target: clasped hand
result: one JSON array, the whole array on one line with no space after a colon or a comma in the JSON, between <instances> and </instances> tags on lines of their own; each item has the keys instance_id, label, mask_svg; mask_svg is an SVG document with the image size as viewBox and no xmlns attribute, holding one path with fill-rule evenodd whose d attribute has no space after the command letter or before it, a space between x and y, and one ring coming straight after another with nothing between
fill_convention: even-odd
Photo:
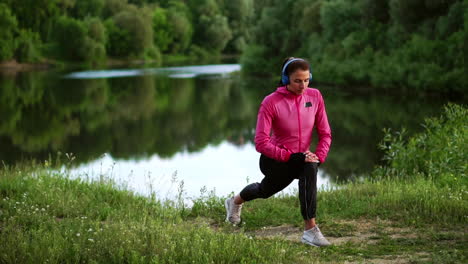
<instances>
[{"instance_id":1,"label":"clasped hand","mask_svg":"<svg viewBox=\"0 0 468 264\"><path fill-rule=\"evenodd\" d=\"M317 163L320 162L320 161L317 155L314 153L308 150L309 151L304 152L305 156L305 162L313 162Z\"/></svg>"}]
</instances>

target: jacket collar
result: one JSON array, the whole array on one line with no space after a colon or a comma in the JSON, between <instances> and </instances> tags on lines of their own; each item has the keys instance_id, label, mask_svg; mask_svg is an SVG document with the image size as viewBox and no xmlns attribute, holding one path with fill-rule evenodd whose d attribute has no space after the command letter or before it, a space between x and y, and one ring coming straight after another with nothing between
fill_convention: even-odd
<instances>
[{"instance_id":1,"label":"jacket collar","mask_svg":"<svg viewBox=\"0 0 468 264\"><path fill-rule=\"evenodd\" d=\"M276 92L277 92L284 95L288 97L294 97L292 98L296 97L301 96L303 95L298 95L288 90L287 90L286 86L281 86L277 88Z\"/></svg>"}]
</instances>

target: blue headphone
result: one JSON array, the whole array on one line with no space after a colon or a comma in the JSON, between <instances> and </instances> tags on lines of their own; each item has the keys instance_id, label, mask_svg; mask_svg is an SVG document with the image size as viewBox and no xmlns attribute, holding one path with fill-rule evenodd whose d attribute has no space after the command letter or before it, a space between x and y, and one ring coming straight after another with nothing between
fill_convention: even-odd
<instances>
[{"instance_id":1,"label":"blue headphone","mask_svg":"<svg viewBox=\"0 0 468 264\"><path fill-rule=\"evenodd\" d=\"M281 80L284 86L290 83L289 77L287 73L286 74L286 70L289 64L295 61L305 61L304 59L296 58L289 60L283 67L281 76ZM312 74L311 69L309 64L309 69L310 73L309 82L313 81L312 80Z\"/></svg>"}]
</instances>

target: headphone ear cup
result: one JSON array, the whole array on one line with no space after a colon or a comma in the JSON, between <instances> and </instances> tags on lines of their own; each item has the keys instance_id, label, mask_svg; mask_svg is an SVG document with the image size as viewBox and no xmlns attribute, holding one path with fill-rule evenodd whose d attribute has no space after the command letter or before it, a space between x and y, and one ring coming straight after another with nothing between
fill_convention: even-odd
<instances>
[{"instance_id":1,"label":"headphone ear cup","mask_svg":"<svg viewBox=\"0 0 468 264\"><path fill-rule=\"evenodd\" d=\"M283 74L282 77L282 81L283 85L285 85L289 84L289 77L287 75Z\"/></svg>"},{"instance_id":2,"label":"headphone ear cup","mask_svg":"<svg viewBox=\"0 0 468 264\"><path fill-rule=\"evenodd\" d=\"M311 72L310 71L309 82L312 82L313 77Z\"/></svg>"}]
</instances>

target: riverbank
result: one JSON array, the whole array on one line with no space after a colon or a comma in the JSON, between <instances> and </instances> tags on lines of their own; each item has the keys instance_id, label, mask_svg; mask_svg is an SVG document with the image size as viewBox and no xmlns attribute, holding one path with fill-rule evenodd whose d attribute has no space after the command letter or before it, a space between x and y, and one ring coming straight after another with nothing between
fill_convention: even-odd
<instances>
[{"instance_id":1,"label":"riverbank","mask_svg":"<svg viewBox=\"0 0 468 264\"><path fill-rule=\"evenodd\" d=\"M3 166L0 175L0 263L50 262L55 263L69 262L198 263L445 263L464 263L467 259L467 222L468 206L466 168L466 146L468 137L467 108L450 104L442 117L425 121L426 131L408 139L386 135L382 147L386 149L387 166L376 169L369 179L346 184L338 188L321 190L318 195L318 222L322 231L334 245L327 248L314 248L300 243L301 221L298 199L293 195L253 201L245 205L242 215L244 221L238 228L225 223L223 200L227 197L218 197L203 192L190 209L185 207L181 190L176 201L163 201L150 197L139 196L105 178L95 182L70 179L66 170L55 172L50 169L56 162L49 160L40 164L12 167Z\"/></svg>"},{"instance_id":2,"label":"riverbank","mask_svg":"<svg viewBox=\"0 0 468 264\"><path fill-rule=\"evenodd\" d=\"M0 219L0 258L2 263L33 263L93 262L104 263L114 262L157 263L195 263L314 263L319 262L340 263L344 262L361 263L463 263L467 256L466 219L466 201L442 198L447 190L439 190L426 180L421 180L411 183L393 181L367 182L348 185L338 190L321 191L318 196L320 228L334 245L328 248L314 248L300 243L301 224L297 198L293 195L251 202L244 207L242 225L236 228L224 222L223 197L204 196L194 201L194 208L184 208L183 204L176 201L160 201L136 195L106 181L89 183L78 180L72 180L61 174L52 174L44 167L38 171L37 166L34 170L26 169L3 170L0 177L1 210Z\"/></svg>"},{"instance_id":3,"label":"riverbank","mask_svg":"<svg viewBox=\"0 0 468 264\"><path fill-rule=\"evenodd\" d=\"M161 60L152 60L144 59L132 60L108 58L99 66L73 62L46 60L34 63L21 63L15 60L0 61L0 73L7 74L13 74L21 72L44 70L48 70L59 67L82 67L86 68L93 67L97 69L128 66L139 66L143 65L160 66L174 66L198 64L216 64L221 62L226 63L238 63L239 55L225 54L217 56L209 56L204 58L200 58L195 56L183 55L171 55L162 55Z\"/></svg>"}]
</instances>

